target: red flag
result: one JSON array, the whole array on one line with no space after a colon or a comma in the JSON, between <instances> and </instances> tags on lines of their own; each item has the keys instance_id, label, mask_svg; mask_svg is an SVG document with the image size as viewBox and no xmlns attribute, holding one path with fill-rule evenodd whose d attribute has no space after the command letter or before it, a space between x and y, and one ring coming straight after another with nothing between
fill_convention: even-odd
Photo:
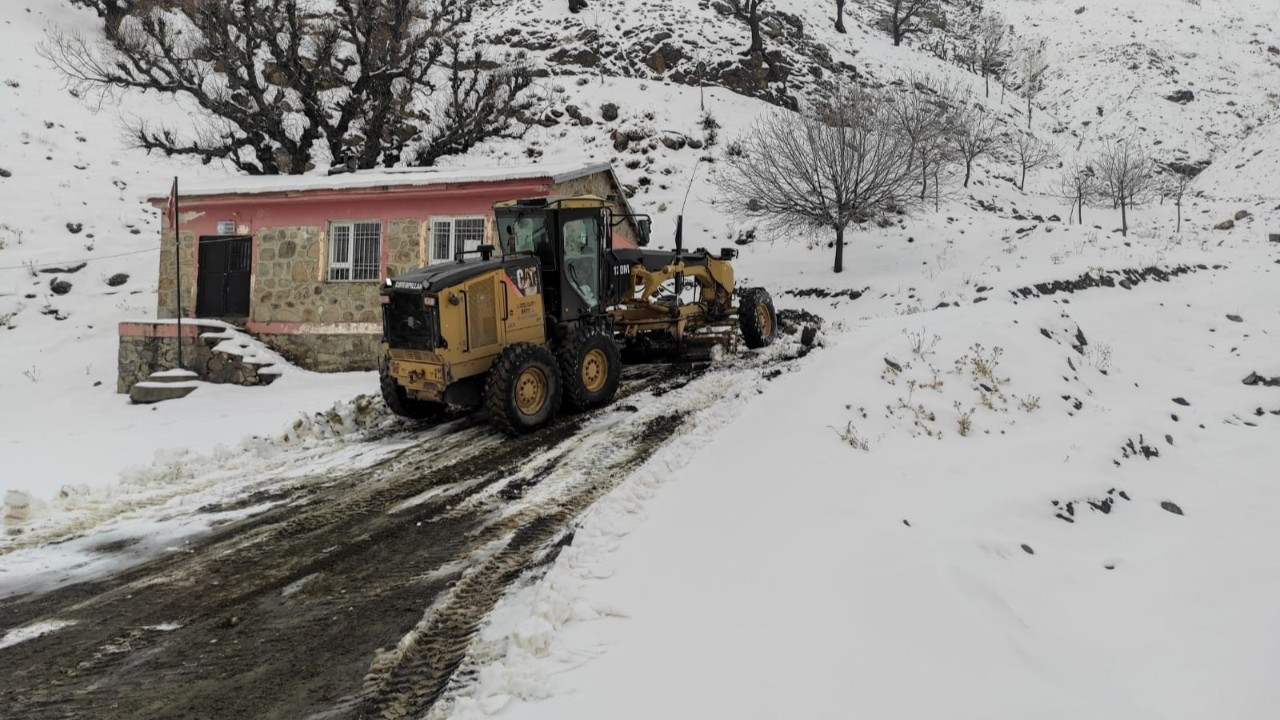
<instances>
[{"instance_id":1,"label":"red flag","mask_svg":"<svg viewBox=\"0 0 1280 720\"><path fill-rule=\"evenodd\" d=\"M178 191L178 180L175 176L168 200L166 215L169 221L170 228L177 232Z\"/></svg>"}]
</instances>

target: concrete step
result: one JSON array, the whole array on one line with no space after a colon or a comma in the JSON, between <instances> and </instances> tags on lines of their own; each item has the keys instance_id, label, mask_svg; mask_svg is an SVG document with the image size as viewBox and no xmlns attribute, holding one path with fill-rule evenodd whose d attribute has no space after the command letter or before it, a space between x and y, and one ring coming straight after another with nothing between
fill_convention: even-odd
<instances>
[{"instance_id":1,"label":"concrete step","mask_svg":"<svg viewBox=\"0 0 1280 720\"><path fill-rule=\"evenodd\" d=\"M137 404L145 404L186 397L200 385L196 382L160 382L144 381L134 385L130 392L130 399Z\"/></svg>"},{"instance_id":2,"label":"concrete step","mask_svg":"<svg viewBox=\"0 0 1280 720\"><path fill-rule=\"evenodd\" d=\"M162 383L181 383L199 380L199 376L193 371L182 369L167 370L154 372L149 375L149 382Z\"/></svg>"}]
</instances>

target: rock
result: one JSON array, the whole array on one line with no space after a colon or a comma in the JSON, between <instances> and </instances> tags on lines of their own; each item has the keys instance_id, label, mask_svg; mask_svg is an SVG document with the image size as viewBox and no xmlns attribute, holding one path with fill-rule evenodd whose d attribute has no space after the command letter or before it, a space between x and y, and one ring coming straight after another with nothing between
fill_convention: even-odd
<instances>
[{"instance_id":1,"label":"rock","mask_svg":"<svg viewBox=\"0 0 1280 720\"><path fill-rule=\"evenodd\" d=\"M106 281L107 285L111 287L117 287L123 285L128 281L130 276L125 273L116 273L108 278Z\"/></svg>"},{"instance_id":2,"label":"rock","mask_svg":"<svg viewBox=\"0 0 1280 720\"><path fill-rule=\"evenodd\" d=\"M687 142L683 136L677 136L663 135L660 140L664 146L671 150L679 150L686 146Z\"/></svg>"},{"instance_id":3,"label":"rock","mask_svg":"<svg viewBox=\"0 0 1280 720\"><path fill-rule=\"evenodd\" d=\"M1189 90L1179 90L1166 97L1167 100L1180 104L1185 104L1194 100L1195 98L1194 93Z\"/></svg>"},{"instance_id":4,"label":"rock","mask_svg":"<svg viewBox=\"0 0 1280 720\"><path fill-rule=\"evenodd\" d=\"M1240 221L1246 219L1252 215L1246 210L1240 210L1235 213L1234 218L1235 221Z\"/></svg>"},{"instance_id":5,"label":"rock","mask_svg":"<svg viewBox=\"0 0 1280 720\"><path fill-rule=\"evenodd\" d=\"M71 291L72 285L70 282L56 278L50 281L50 290L56 295L65 295Z\"/></svg>"},{"instance_id":6,"label":"rock","mask_svg":"<svg viewBox=\"0 0 1280 720\"><path fill-rule=\"evenodd\" d=\"M1171 400L1175 403L1184 406L1188 406L1191 404L1184 398L1180 397L1176 397Z\"/></svg>"},{"instance_id":7,"label":"rock","mask_svg":"<svg viewBox=\"0 0 1280 720\"><path fill-rule=\"evenodd\" d=\"M1268 378L1260 375L1256 372L1252 372L1243 380L1243 384L1250 386L1262 385L1268 387L1280 387L1280 376L1272 378Z\"/></svg>"},{"instance_id":8,"label":"rock","mask_svg":"<svg viewBox=\"0 0 1280 720\"><path fill-rule=\"evenodd\" d=\"M687 140L687 146L692 149L697 150L704 148L704 143L700 140L692 138ZM1278 239L1277 242L1280 242Z\"/></svg>"},{"instance_id":9,"label":"rock","mask_svg":"<svg viewBox=\"0 0 1280 720\"><path fill-rule=\"evenodd\" d=\"M1235 224L1233 220L1229 219L1214 226L1214 230L1229 230L1233 229Z\"/></svg>"},{"instance_id":10,"label":"rock","mask_svg":"<svg viewBox=\"0 0 1280 720\"><path fill-rule=\"evenodd\" d=\"M41 273L50 274L73 274L83 269L88 264L83 262L74 265L66 266L51 266L40 270Z\"/></svg>"},{"instance_id":11,"label":"rock","mask_svg":"<svg viewBox=\"0 0 1280 720\"><path fill-rule=\"evenodd\" d=\"M888 358L884 358L884 361L887 366L894 371L899 373L902 372L902 366L898 363Z\"/></svg>"},{"instance_id":12,"label":"rock","mask_svg":"<svg viewBox=\"0 0 1280 720\"><path fill-rule=\"evenodd\" d=\"M83 229L83 225L80 223L66 223L66 229L73 234L79 234Z\"/></svg>"},{"instance_id":13,"label":"rock","mask_svg":"<svg viewBox=\"0 0 1280 720\"><path fill-rule=\"evenodd\" d=\"M618 119L619 115L619 109L616 103L603 103L600 108L601 116L605 121L614 121Z\"/></svg>"},{"instance_id":14,"label":"rock","mask_svg":"<svg viewBox=\"0 0 1280 720\"><path fill-rule=\"evenodd\" d=\"M576 105L569 104L565 108L565 112L572 118L576 120L582 117L581 109Z\"/></svg>"},{"instance_id":15,"label":"rock","mask_svg":"<svg viewBox=\"0 0 1280 720\"><path fill-rule=\"evenodd\" d=\"M801 346L808 347L812 346L816 338L817 330L814 326L807 326L802 330L801 337Z\"/></svg>"},{"instance_id":16,"label":"rock","mask_svg":"<svg viewBox=\"0 0 1280 720\"><path fill-rule=\"evenodd\" d=\"M1169 501L1161 501L1161 508L1169 512L1180 516L1184 515L1182 509L1174 503Z\"/></svg>"},{"instance_id":17,"label":"rock","mask_svg":"<svg viewBox=\"0 0 1280 720\"><path fill-rule=\"evenodd\" d=\"M1028 554L1034 555L1034 551L1032 547L1025 543L1021 545L1021 549Z\"/></svg>"},{"instance_id":18,"label":"rock","mask_svg":"<svg viewBox=\"0 0 1280 720\"><path fill-rule=\"evenodd\" d=\"M1228 320L1239 323L1244 322L1241 316L1233 314L1227 314L1226 316Z\"/></svg>"},{"instance_id":19,"label":"rock","mask_svg":"<svg viewBox=\"0 0 1280 720\"><path fill-rule=\"evenodd\" d=\"M0 178L8 178L12 176L12 172L2 167L0 167Z\"/></svg>"}]
</instances>

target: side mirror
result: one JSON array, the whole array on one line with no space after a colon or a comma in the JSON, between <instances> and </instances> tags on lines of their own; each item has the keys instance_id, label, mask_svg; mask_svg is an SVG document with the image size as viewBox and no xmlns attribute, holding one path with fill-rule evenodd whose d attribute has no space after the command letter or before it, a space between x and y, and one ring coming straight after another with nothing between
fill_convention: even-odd
<instances>
[{"instance_id":1,"label":"side mirror","mask_svg":"<svg viewBox=\"0 0 1280 720\"><path fill-rule=\"evenodd\" d=\"M651 220L647 217L639 218L637 223L639 232L638 244L641 246L646 246L650 243L651 227Z\"/></svg>"}]
</instances>

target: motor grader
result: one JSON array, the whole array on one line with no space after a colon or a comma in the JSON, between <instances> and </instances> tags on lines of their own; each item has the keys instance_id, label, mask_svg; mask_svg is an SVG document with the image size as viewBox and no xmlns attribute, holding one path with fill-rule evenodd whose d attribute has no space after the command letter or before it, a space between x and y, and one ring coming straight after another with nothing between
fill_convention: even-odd
<instances>
[{"instance_id":1,"label":"motor grader","mask_svg":"<svg viewBox=\"0 0 1280 720\"><path fill-rule=\"evenodd\" d=\"M623 358L658 353L685 356L736 341L735 330L749 349L769 345L777 335L777 316L770 295L762 288L735 289L731 247L715 255L704 249L685 251L679 222L674 251L613 247L614 228L632 221L641 247L648 244L651 223L647 216L614 213L614 202L593 196L508 200L494 205L498 242L458 254L452 262L438 263L386 280L381 292L384 321L384 356L380 365L380 387L387 405L400 416L423 420L441 413L449 406L485 407L495 427L511 435L530 431L548 422L563 404L576 411L607 404L617 392Z\"/></svg>"}]
</instances>

